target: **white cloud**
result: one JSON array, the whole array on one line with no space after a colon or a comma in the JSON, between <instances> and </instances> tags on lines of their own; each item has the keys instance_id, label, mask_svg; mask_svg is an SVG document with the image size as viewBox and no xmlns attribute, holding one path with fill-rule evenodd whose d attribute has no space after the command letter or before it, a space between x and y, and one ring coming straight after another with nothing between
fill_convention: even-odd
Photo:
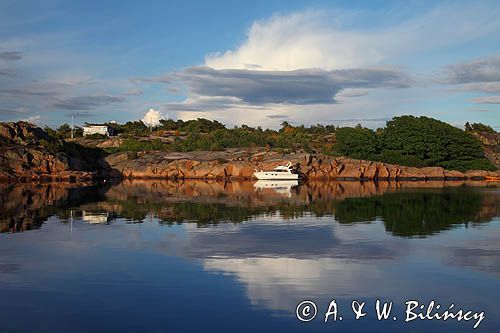
<instances>
[{"instance_id":1,"label":"white cloud","mask_svg":"<svg viewBox=\"0 0 500 333\"><path fill-rule=\"evenodd\" d=\"M417 75L432 76L431 72L446 64L433 61L426 64L418 58L449 47L461 47L474 40L479 40L500 30L500 8L482 3L450 3L437 6L427 12L408 15L397 10L372 12L305 11L288 14L280 14L253 23L241 45L221 53L205 56L205 67L191 67L172 75L163 76L171 84L174 77L183 81L188 87L188 98L183 102L165 104L165 108L175 111L183 119L202 117L219 120L231 125L242 123L267 127L277 127L281 119L272 115L288 116L289 121L299 124L332 123L343 125L359 123L372 127L383 125L384 121L372 121L403 113L422 114L439 117L433 109L418 109L420 100L436 97L435 91L416 85L407 89L387 89L387 85L381 84L369 86L357 85L328 85L329 81L301 82L289 73L327 73L340 71L353 72L363 69L373 70L388 69L404 74L409 67L424 67L424 72ZM215 99L233 97L231 102L218 103ZM362 26L358 23L363 21L380 22ZM199 75L200 68L205 68L204 76Z\"/></svg>"},{"instance_id":2,"label":"white cloud","mask_svg":"<svg viewBox=\"0 0 500 333\"><path fill-rule=\"evenodd\" d=\"M41 116L39 115L35 115L21 120L29 123L37 125L39 124L41 120Z\"/></svg>"},{"instance_id":3,"label":"white cloud","mask_svg":"<svg viewBox=\"0 0 500 333\"><path fill-rule=\"evenodd\" d=\"M207 56L204 63L208 66L217 69L247 69L264 70L291 70L309 68L321 68L327 70L372 66L399 56L434 48L464 43L496 31L500 28L500 9L483 4L467 3L465 4L451 4L439 6L419 16L408 19L401 23L382 28L373 27L361 29L350 28L349 20L353 15L357 22L378 19L376 14L359 13L357 16L351 13L316 11L299 12L288 15L275 15L268 19L254 22L248 32L246 39L237 49ZM391 13L381 12L384 18L389 17Z\"/></svg>"},{"instance_id":4,"label":"white cloud","mask_svg":"<svg viewBox=\"0 0 500 333\"><path fill-rule=\"evenodd\" d=\"M267 20L254 22L249 31L247 38L237 50L229 50L219 55L210 55L206 57L206 65L216 69L242 69L269 70L291 70L309 68L321 68L327 70L337 69L362 65L366 65L368 59L380 60L383 56L375 49L367 50L367 37L361 34L345 31L339 31L328 26L325 22L329 19L324 13L315 11L308 11L285 15L276 15ZM363 50L358 49L363 45Z\"/></svg>"},{"instance_id":5,"label":"white cloud","mask_svg":"<svg viewBox=\"0 0 500 333\"><path fill-rule=\"evenodd\" d=\"M162 116L160 112L155 110L152 107L145 115L141 120L146 126L151 126L153 127L159 125L162 118Z\"/></svg>"},{"instance_id":6,"label":"white cloud","mask_svg":"<svg viewBox=\"0 0 500 333\"><path fill-rule=\"evenodd\" d=\"M387 118L401 114L427 115L447 120L468 116L460 109L451 116L448 109L430 107L432 98L439 103L447 92L436 89L435 73L454 60L458 63L465 60L461 52L450 53L451 48L459 50L496 39L500 26L500 7L483 2L479 3L440 3L427 11L407 9L381 9L377 11L344 12L328 10L314 11L310 10L273 16L253 23L239 46L206 56L203 66L191 66L177 72L135 80L142 83L164 83L171 89L181 87L187 99L163 104L162 110L175 113L182 119L204 117L221 121L229 125L247 124L252 126L277 127L285 116L291 123L302 124L331 123L341 125L361 124L371 127L382 126ZM479 90L495 91L499 88L491 79L475 87ZM383 71L394 76L392 81L383 80ZM494 58L485 74L496 70ZM371 77L360 78L360 73L373 73ZM408 89L387 89L404 86Z\"/></svg>"},{"instance_id":7,"label":"white cloud","mask_svg":"<svg viewBox=\"0 0 500 333\"><path fill-rule=\"evenodd\" d=\"M366 65L376 63L384 58L383 54L371 44L372 37L361 33L343 30L329 26L328 21L332 19L326 13L317 11L308 11L285 15L276 15L266 20L254 22L248 33L247 38L241 46L235 50L230 50L218 55L210 55L206 57L206 65L218 69L290 70L309 68L320 68L326 70L340 69Z\"/></svg>"}]
</instances>

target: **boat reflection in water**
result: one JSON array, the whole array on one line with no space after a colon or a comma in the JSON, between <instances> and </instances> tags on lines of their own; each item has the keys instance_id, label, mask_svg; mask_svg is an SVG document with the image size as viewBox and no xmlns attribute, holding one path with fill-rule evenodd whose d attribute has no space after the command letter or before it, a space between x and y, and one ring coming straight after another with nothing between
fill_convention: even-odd
<instances>
[{"instance_id":1,"label":"boat reflection in water","mask_svg":"<svg viewBox=\"0 0 500 333\"><path fill-rule=\"evenodd\" d=\"M452 302L459 308L485 311L486 317L478 332L500 332L500 293L500 190L486 183L440 182L354 182L331 181L299 183L295 181L268 181L246 182L126 180L116 184L95 185L31 184L0 185L0 310L0 332L92 332L157 331L190 332L302 332L306 331L339 332L472 332L472 322L436 321L404 322L404 301L414 299L424 302L433 300L447 308ZM344 321L323 323L321 312L313 322L305 324L295 319L295 309L301 300L314 300L323 312L334 297L345 314ZM394 314L399 320L376 321L374 311L376 299L394 302ZM367 316L360 321L349 315L352 300L366 301Z\"/></svg>"},{"instance_id":2,"label":"boat reflection in water","mask_svg":"<svg viewBox=\"0 0 500 333\"><path fill-rule=\"evenodd\" d=\"M298 186L299 184L298 180L259 180L253 184L256 190L264 190L269 189L273 190L277 193L283 195L287 197L291 197L293 188Z\"/></svg>"},{"instance_id":3,"label":"boat reflection in water","mask_svg":"<svg viewBox=\"0 0 500 333\"><path fill-rule=\"evenodd\" d=\"M17 232L40 228L50 217L55 217L64 224L73 218L92 224L111 224L120 219L137 222L146 222L148 216L152 216L161 224L195 222L199 225L223 222L246 222L263 215L278 213L285 220L294 219L305 216L328 217L339 224L382 223L387 231L399 236L407 237L431 235L460 225L471 226L486 223L500 215L500 195L497 187L484 187L488 183L438 182L408 182L404 183L390 182L309 182L301 185L297 180L260 180L255 182L165 181L142 181L138 180L100 186L96 185L87 186L56 184L18 184L14 186L0 186L0 232Z\"/></svg>"}]
</instances>

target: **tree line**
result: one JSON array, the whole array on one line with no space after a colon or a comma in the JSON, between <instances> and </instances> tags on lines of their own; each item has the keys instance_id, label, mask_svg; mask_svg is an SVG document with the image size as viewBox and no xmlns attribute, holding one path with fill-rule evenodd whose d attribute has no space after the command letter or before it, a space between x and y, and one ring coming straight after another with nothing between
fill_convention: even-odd
<instances>
[{"instance_id":1,"label":"tree line","mask_svg":"<svg viewBox=\"0 0 500 333\"><path fill-rule=\"evenodd\" d=\"M481 124L475 124L465 131L438 120L429 117L401 116L388 121L386 126L375 131L359 126L352 128L340 128L336 130L336 145L335 149L337 153L354 158L381 161L389 163L420 167L433 166L439 166L446 169L464 171L472 169L491 170L496 170L495 166L485 157L483 148L479 140L470 133L475 128L486 129L495 133L491 127Z\"/></svg>"},{"instance_id":2,"label":"tree line","mask_svg":"<svg viewBox=\"0 0 500 333\"><path fill-rule=\"evenodd\" d=\"M384 127L374 130L358 125L354 127L337 127L330 125L295 126L285 121L278 130L249 127L245 125L228 128L220 122L201 118L187 121L167 119L161 120L159 125L151 128L140 121L130 121L124 124L106 123L124 139L120 147L108 149L108 153L120 151L143 151L156 150L173 151L218 150L229 148L264 147L275 150L316 153L320 152L328 155L349 157L417 167L436 166L463 171L471 169L493 170L497 169L484 155L483 147L478 139L470 133L475 132L497 133L490 127L479 123L467 123L464 130L457 128L446 123L429 117L401 116L388 121ZM49 128L44 129L55 138L63 139L71 137L71 128L67 123L54 130ZM167 143L157 138L165 135L174 136L173 142ZM74 133L75 137L82 136L83 132L79 127Z\"/></svg>"}]
</instances>

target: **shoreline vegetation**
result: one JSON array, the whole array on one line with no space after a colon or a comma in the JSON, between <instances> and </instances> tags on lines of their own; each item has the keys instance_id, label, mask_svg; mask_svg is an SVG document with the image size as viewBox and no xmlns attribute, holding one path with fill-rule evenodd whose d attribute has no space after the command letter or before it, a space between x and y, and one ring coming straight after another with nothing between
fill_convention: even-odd
<instances>
[{"instance_id":1,"label":"shoreline vegetation","mask_svg":"<svg viewBox=\"0 0 500 333\"><path fill-rule=\"evenodd\" d=\"M284 121L279 130L253 128L245 125L228 129L220 122L203 119L184 121L162 120L158 126L150 128L138 121L123 124L107 123L117 135L110 137L98 135L84 136L81 128L75 128L71 139L71 128L67 123L56 129L46 127L42 129L26 122L0 123L0 179L6 181L37 180L73 181L100 178L202 179L239 180L251 179L255 170L266 169L291 161L304 179L375 180L459 180L498 179L500 160L500 134L484 124L468 123L463 130L429 117L400 116L392 119L382 128L374 130L358 125L354 127L336 127L332 125L294 126Z\"/></svg>"}]
</instances>

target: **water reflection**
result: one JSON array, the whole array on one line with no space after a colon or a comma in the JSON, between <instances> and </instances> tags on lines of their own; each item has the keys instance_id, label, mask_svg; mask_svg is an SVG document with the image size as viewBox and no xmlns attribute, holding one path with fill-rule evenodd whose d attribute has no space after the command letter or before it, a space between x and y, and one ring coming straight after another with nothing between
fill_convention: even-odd
<instances>
[{"instance_id":1,"label":"water reflection","mask_svg":"<svg viewBox=\"0 0 500 333\"><path fill-rule=\"evenodd\" d=\"M377 196L365 198L348 198L338 203L335 208L335 216L340 223L357 223L365 221L372 221L380 217L384 223L386 230L400 236L421 236L428 235L447 229L457 224L476 224L488 221L498 214L498 195L489 195L481 191L477 191L464 187L457 188L446 188L439 190L431 190L415 192L408 191L396 193L387 193L382 196Z\"/></svg>"},{"instance_id":2,"label":"water reflection","mask_svg":"<svg viewBox=\"0 0 500 333\"><path fill-rule=\"evenodd\" d=\"M271 190L275 192L283 195L290 198L292 194L292 189L299 185L299 180L281 180L277 181L267 180L258 180L252 185L258 190Z\"/></svg>"},{"instance_id":3,"label":"water reflection","mask_svg":"<svg viewBox=\"0 0 500 333\"><path fill-rule=\"evenodd\" d=\"M132 327L144 331L302 331L307 328L293 319L294 307L302 299L312 299L323 305L334 297L344 306L352 299L372 300L378 298L402 304L407 299L438 300L443 304L457 303L488 313L483 331L495 331L500 328L498 299L500 287L500 193L498 188L479 183L464 184L451 182L399 183L321 182L287 186L270 184L203 182L124 181L116 184L65 186L61 184L20 184L1 187L0 194L0 236L0 294L0 312L10 320L4 322L7 331L103 331L124 331ZM455 332L471 326L430 322L426 325L403 326L399 323L378 323L383 331L436 331ZM351 321L343 326L312 326L312 330L373 331L374 317L362 322ZM197 321L183 314L197 312ZM25 321L26 315L39 320ZM36 311L28 304L37 304Z\"/></svg>"},{"instance_id":4,"label":"water reflection","mask_svg":"<svg viewBox=\"0 0 500 333\"><path fill-rule=\"evenodd\" d=\"M71 185L62 183L44 184L24 184L0 184L0 232L17 232L40 228L41 225L51 216L56 215L63 219L69 219L71 212L70 207L81 205L85 203L101 201L106 199L104 193L107 189L107 187L88 184Z\"/></svg>"},{"instance_id":5,"label":"water reflection","mask_svg":"<svg viewBox=\"0 0 500 333\"><path fill-rule=\"evenodd\" d=\"M199 226L224 222L238 223L266 216L277 216L284 220L292 220L310 215L318 217L331 216L341 224L370 223L377 220L383 221L386 230L397 236L426 236L460 225L472 226L490 221L494 217L499 215L499 196L496 188L482 189L471 185L486 185L481 183L473 183L466 187L461 183L446 182L404 183L313 182L309 184L261 182L228 183L195 181L178 182L125 181L117 184L68 186L61 184L20 184L0 187L0 232L16 232L39 228L51 216L56 216L64 222L76 217L88 223L110 223L117 218L123 217L132 222L141 222L148 216L157 218L161 224L194 222Z\"/></svg>"}]
</instances>

